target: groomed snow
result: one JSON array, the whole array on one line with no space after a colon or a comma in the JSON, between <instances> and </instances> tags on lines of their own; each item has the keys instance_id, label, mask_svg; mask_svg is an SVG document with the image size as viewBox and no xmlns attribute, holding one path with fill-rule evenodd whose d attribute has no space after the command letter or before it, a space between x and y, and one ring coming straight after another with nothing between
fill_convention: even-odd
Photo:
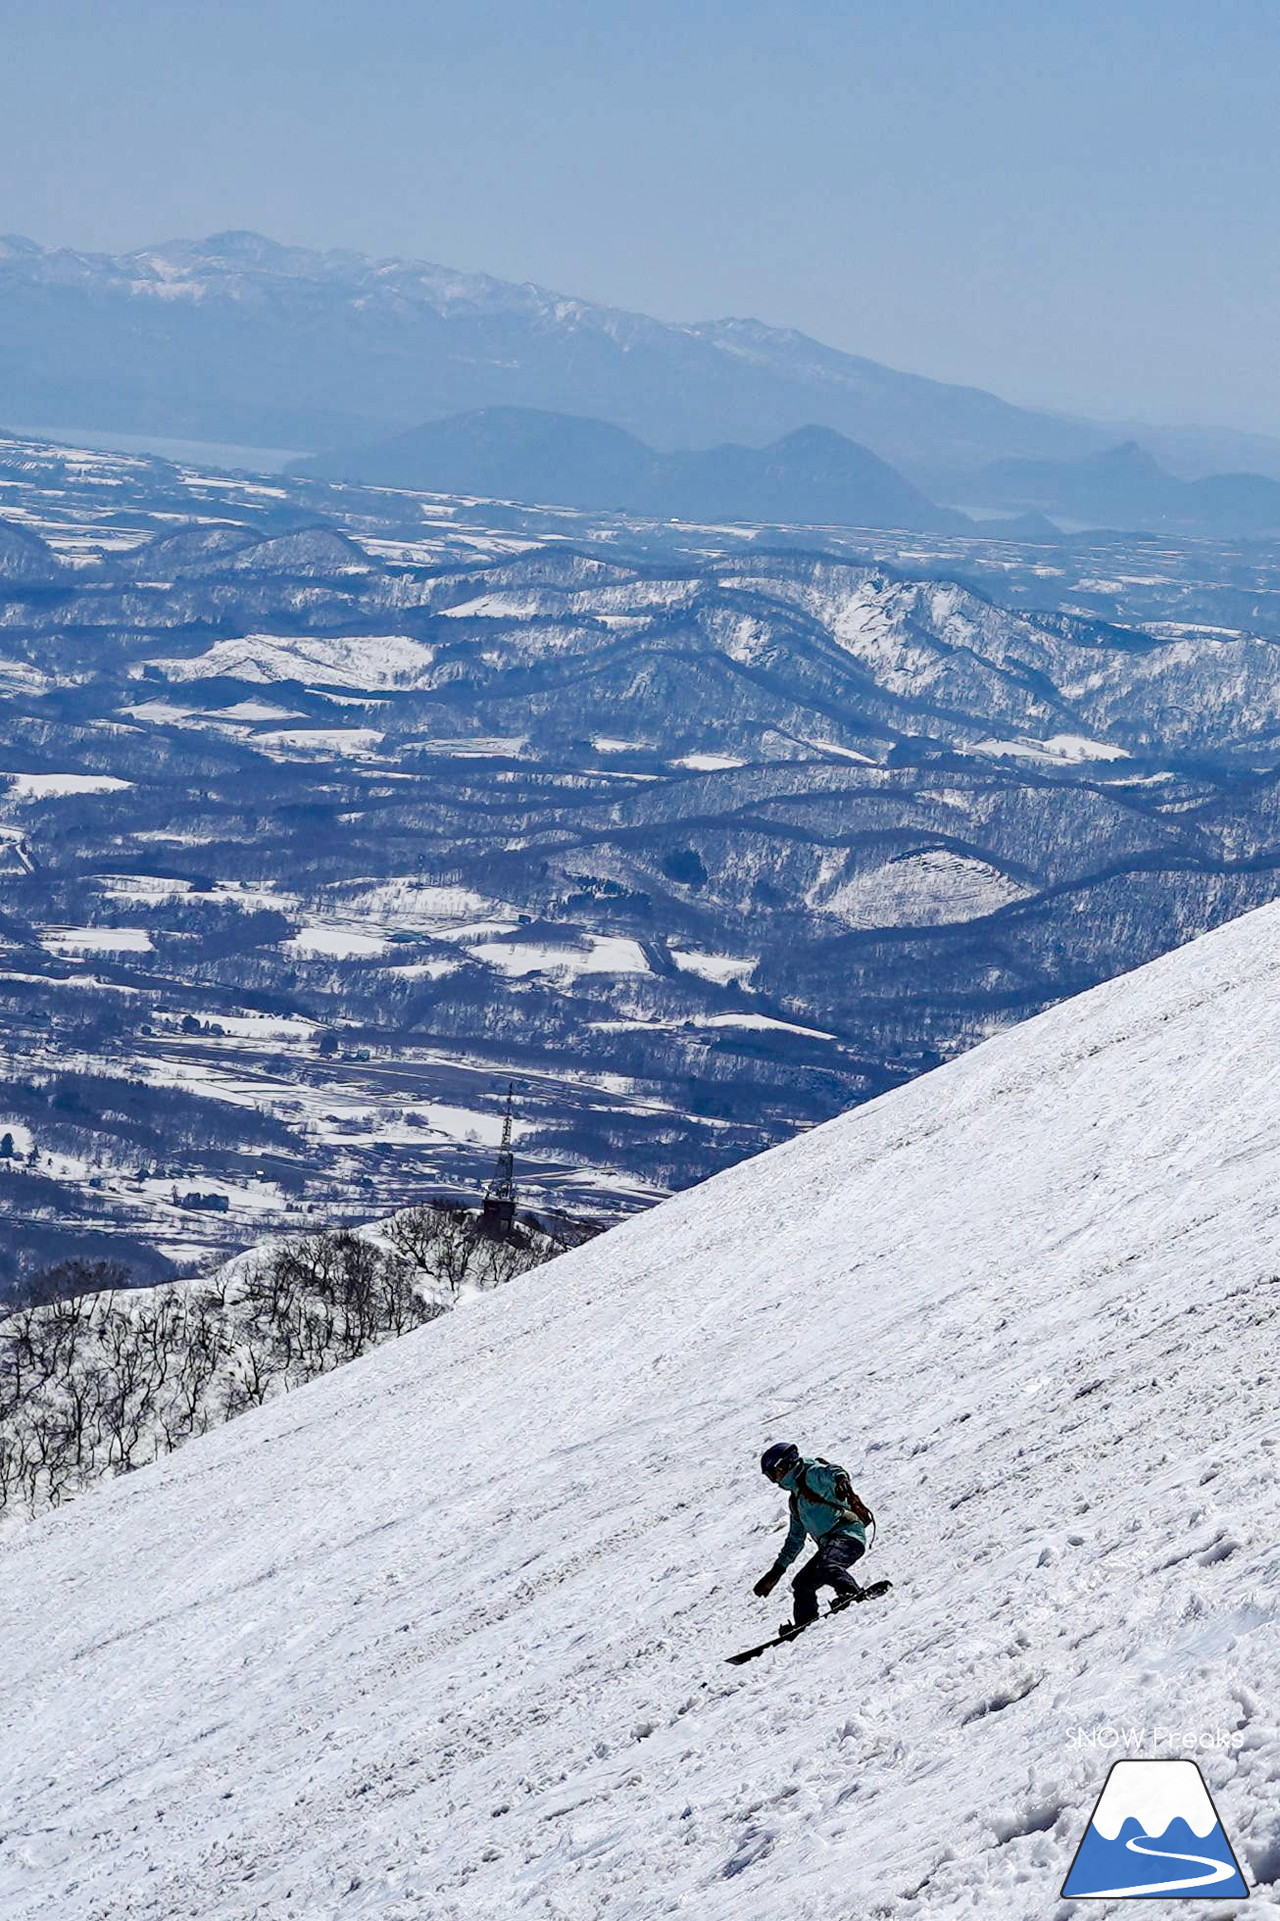
<instances>
[{"instance_id":1,"label":"groomed snow","mask_svg":"<svg viewBox=\"0 0 1280 1921\"><path fill-rule=\"evenodd\" d=\"M1057 1892L1116 1755L1196 1757L1255 1891L1247 1910L1189 1901L1180 1916L1280 1916L1280 1557L1276 1139L1280 1126L1280 906L1268 908L980 1047L958 1061L642 1215L537 1273L40 1521L0 1548L0 1910L8 1921L378 1917L380 1921L657 1921L904 1921L904 1917L1069 1921ZM761 1445L781 1436L844 1461L880 1519L870 1570L894 1578L895 1593L739 1670L721 1657L765 1635L784 1610L749 1593L780 1543L781 1501L755 1468Z\"/></svg>"}]
</instances>

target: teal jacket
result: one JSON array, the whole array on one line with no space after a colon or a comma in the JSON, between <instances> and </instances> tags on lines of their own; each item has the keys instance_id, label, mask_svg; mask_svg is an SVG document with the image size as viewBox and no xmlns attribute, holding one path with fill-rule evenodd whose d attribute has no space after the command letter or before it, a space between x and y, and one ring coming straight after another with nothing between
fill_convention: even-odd
<instances>
[{"instance_id":1,"label":"teal jacket","mask_svg":"<svg viewBox=\"0 0 1280 1921\"><path fill-rule=\"evenodd\" d=\"M790 1527L775 1564L775 1571L781 1573L798 1557L809 1537L818 1543L827 1535L838 1532L851 1534L865 1545L866 1535L864 1526L848 1512L834 1496L835 1468L817 1458L802 1460L798 1466L782 1477L778 1484L790 1492Z\"/></svg>"}]
</instances>

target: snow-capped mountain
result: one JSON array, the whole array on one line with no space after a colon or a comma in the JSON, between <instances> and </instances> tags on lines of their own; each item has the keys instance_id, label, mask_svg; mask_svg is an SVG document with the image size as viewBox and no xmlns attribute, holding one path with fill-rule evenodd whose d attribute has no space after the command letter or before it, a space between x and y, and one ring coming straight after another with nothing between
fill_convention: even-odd
<instances>
[{"instance_id":1,"label":"snow-capped mountain","mask_svg":"<svg viewBox=\"0 0 1280 1921\"><path fill-rule=\"evenodd\" d=\"M119 256L50 249L16 236L0 242L0 423L126 429L269 446L319 449L416 427L424 421L490 405L542 408L610 421L665 447L704 447L735 440L756 446L813 423L838 429L920 480L1004 457L1068 459L1106 445L1106 436L1085 423L1024 411L983 392L902 373L749 319L673 325L549 291L420 262L286 247L248 232L157 245Z\"/></svg>"},{"instance_id":2,"label":"snow-capped mountain","mask_svg":"<svg viewBox=\"0 0 1280 1921\"><path fill-rule=\"evenodd\" d=\"M1251 1882L1250 1915L1279 1911L1277 1549L1274 1142L1280 1123L1280 908L1267 908L1054 1010L881 1099L656 1208L591 1245L39 1522L0 1549L2 1907L16 1921L431 1914L434 1921L603 1916L910 1921L965 1912L1028 1921L1059 1914L1058 1894L1115 1754L1196 1756ZM879 1520L870 1566L894 1592L739 1670L723 1661L779 1617L749 1592L780 1542L781 1502L755 1467L762 1443L783 1437L844 1463Z\"/></svg>"}]
</instances>

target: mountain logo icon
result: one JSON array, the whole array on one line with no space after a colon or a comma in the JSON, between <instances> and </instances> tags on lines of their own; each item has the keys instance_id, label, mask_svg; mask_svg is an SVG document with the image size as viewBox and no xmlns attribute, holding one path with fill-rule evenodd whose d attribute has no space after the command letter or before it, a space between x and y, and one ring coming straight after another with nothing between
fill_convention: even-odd
<instances>
[{"instance_id":1,"label":"mountain logo icon","mask_svg":"<svg viewBox=\"0 0 1280 1921\"><path fill-rule=\"evenodd\" d=\"M1249 1891L1198 1766L1189 1760L1124 1760L1114 1762L1062 1889L1062 1898L1248 1898Z\"/></svg>"}]
</instances>

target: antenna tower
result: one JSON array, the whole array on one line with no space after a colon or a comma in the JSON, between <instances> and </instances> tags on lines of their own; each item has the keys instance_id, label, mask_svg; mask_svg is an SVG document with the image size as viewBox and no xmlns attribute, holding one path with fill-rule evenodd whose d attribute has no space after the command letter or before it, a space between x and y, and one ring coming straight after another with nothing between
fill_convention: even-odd
<instances>
[{"instance_id":1,"label":"antenna tower","mask_svg":"<svg viewBox=\"0 0 1280 1921\"><path fill-rule=\"evenodd\" d=\"M493 1238L506 1239L513 1233L518 1195L514 1177L514 1160L512 1138L514 1082L508 1084L502 1137L494 1176L486 1189L481 1210L481 1231Z\"/></svg>"}]
</instances>

